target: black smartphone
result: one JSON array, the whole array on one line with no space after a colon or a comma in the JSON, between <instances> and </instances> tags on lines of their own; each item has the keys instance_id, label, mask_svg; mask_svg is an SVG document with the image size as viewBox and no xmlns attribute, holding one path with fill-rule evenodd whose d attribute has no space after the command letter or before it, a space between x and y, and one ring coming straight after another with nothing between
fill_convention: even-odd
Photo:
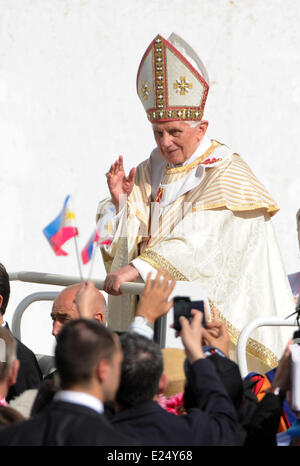
<instances>
[{"instance_id":1,"label":"black smartphone","mask_svg":"<svg viewBox=\"0 0 300 466\"><path fill-rule=\"evenodd\" d=\"M174 304L173 308L174 318L174 330L181 331L181 325L178 318L182 315L188 319L191 323L191 309L196 309L203 313L202 323L202 327L206 327L204 308L204 300L195 301L191 301L189 297L174 297L173 300Z\"/></svg>"}]
</instances>

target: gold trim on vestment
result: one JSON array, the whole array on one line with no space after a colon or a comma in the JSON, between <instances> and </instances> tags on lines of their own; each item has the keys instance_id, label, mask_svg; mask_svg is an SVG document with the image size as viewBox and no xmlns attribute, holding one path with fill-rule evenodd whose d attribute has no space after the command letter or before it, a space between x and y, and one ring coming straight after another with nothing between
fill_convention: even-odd
<instances>
[{"instance_id":1,"label":"gold trim on vestment","mask_svg":"<svg viewBox=\"0 0 300 466\"><path fill-rule=\"evenodd\" d=\"M260 209L266 209L267 212L272 216L278 212L280 210L278 206L275 205L267 206L266 203L252 203L236 206L238 205L232 205L225 201L220 201L220 202L205 204L200 206L192 207L192 212L198 212L202 210L206 210L225 207L229 210L234 211L246 211ZM201 202L198 203L201 204Z\"/></svg>"},{"instance_id":2,"label":"gold trim on vestment","mask_svg":"<svg viewBox=\"0 0 300 466\"><path fill-rule=\"evenodd\" d=\"M246 349L247 353L259 359L271 369L277 366L279 361L276 355L264 345L260 343L256 340L250 337L247 342ZM217 311L218 315L218 319L224 323L228 331L232 343L236 346L238 342L240 331L230 323L216 307L212 301L208 298L209 303L211 308L213 308Z\"/></svg>"},{"instance_id":3,"label":"gold trim on vestment","mask_svg":"<svg viewBox=\"0 0 300 466\"><path fill-rule=\"evenodd\" d=\"M153 250L150 249L145 251L144 250L143 254L138 257L138 258L143 260L147 262L151 265L158 270L163 269L161 270L165 271L169 272L172 277L178 281L190 281L183 274L168 261Z\"/></svg>"},{"instance_id":4,"label":"gold trim on vestment","mask_svg":"<svg viewBox=\"0 0 300 466\"><path fill-rule=\"evenodd\" d=\"M240 196L240 190L238 190L231 177L227 180L223 179L222 182L222 194L225 195L225 193L228 197L229 195L238 199L238 200L242 199L247 200L252 200L253 196L253 190L251 186L247 187L243 187L243 193L245 193L245 196L243 197ZM257 190L256 192L260 198L265 198L269 201L274 202L272 198L271 199L269 195L268 198L265 193L261 193ZM206 196L211 196L216 194L215 192L215 188L208 188L206 191Z\"/></svg>"},{"instance_id":5,"label":"gold trim on vestment","mask_svg":"<svg viewBox=\"0 0 300 466\"><path fill-rule=\"evenodd\" d=\"M167 167L165 173L166 175L182 173L186 173L188 172L197 166L209 156L220 144L215 141L211 140L212 144L207 150L207 151L191 163L187 165L176 167Z\"/></svg>"},{"instance_id":6,"label":"gold trim on vestment","mask_svg":"<svg viewBox=\"0 0 300 466\"><path fill-rule=\"evenodd\" d=\"M190 281L182 273L163 257L152 250L146 250L139 258L147 262L158 270L161 269L169 272L172 277L179 281ZM249 338L247 343L246 350L251 355L259 359L269 367L272 369L278 365L278 359L275 354L264 345L252 338ZM237 328L230 323L216 307L212 301L208 299L211 308L214 307L218 314L218 319L226 325L232 343L236 346L239 338L240 332Z\"/></svg>"}]
</instances>

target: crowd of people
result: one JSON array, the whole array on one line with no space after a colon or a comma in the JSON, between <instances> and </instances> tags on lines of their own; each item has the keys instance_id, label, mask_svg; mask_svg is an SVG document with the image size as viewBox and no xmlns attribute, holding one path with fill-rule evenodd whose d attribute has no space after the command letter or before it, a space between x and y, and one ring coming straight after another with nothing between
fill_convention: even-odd
<instances>
[{"instance_id":1,"label":"crowd of people","mask_svg":"<svg viewBox=\"0 0 300 466\"><path fill-rule=\"evenodd\" d=\"M159 403L159 397L165 393L169 380L169 374L165 372L163 352L153 338L153 328L155 321L166 314L172 306L171 294L175 285L169 274L158 273L154 281L149 273L144 291L140 298L136 316L126 332L114 332L106 325L106 301L91 281L73 285L62 290L53 303L51 314L56 345L53 369L43 375L34 354L27 348L17 357L24 345L13 336L3 318L10 294L9 278L5 267L0 265L0 296L2 323L0 330L0 403L0 446L95 445L119 445L204 446L275 445L290 385L289 352L287 347L271 385L260 398L253 388L256 384L254 379L242 379L237 364L229 358L229 336L225 324L212 318L202 327L203 313L193 309L191 321L180 316L181 329L177 336L182 339L185 355L184 367L185 381L181 410L174 414ZM27 411L20 412L13 403L27 394L32 394L26 399ZM14 398L8 397L14 387Z\"/></svg>"}]
</instances>

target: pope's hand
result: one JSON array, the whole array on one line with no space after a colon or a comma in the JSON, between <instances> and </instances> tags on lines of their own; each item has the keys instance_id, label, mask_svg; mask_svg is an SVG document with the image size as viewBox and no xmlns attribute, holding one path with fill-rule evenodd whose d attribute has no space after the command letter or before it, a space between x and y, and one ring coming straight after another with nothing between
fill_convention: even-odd
<instances>
[{"instance_id":1,"label":"pope's hand","mask_svg":"<svg viewBox=\"0 0 300 466\"><path fill-rule=\"evenodd\" d=\"M119 209L120 197L129 196L133 188L135 179L136 168L132 168L127 178L123 166L123 157L119 155L119 159L115 163L111 165L109 172L106 174L107 180L108 185L113 203L118 211Z\"/></svg>"},{"instance_id":2,"label":"pope's hand","mask_svg":"<svg viewBox=\"0 0 300 466\"><path fill-rule=\"evenodd\" d=\"M135 267L130 264L114 272L108 274L105 280L103 288L106 293L117 296L122 294L120 287L122 283L127 282L135 281L139 277L139 273Z\"/></svg>"}]
</instances>

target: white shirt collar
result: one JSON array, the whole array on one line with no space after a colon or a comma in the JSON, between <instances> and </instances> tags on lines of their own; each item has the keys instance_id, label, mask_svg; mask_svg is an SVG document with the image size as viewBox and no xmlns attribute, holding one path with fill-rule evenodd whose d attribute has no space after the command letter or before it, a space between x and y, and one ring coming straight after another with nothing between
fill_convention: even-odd
<instances>
[{"instance_id":1,"label":"white shirt collar","mask_svg":"<svg viewBox=\"0 0 300 466\"><path fill-rule=\"evenodd\" d=\"M83 392L79 392L70 390L61 390L54 395L54 401L62 401L82 405L93 409L99 413L103 413L104 409L102 401L95 397L89 394Z\"/></svg>"}]
</instances>

